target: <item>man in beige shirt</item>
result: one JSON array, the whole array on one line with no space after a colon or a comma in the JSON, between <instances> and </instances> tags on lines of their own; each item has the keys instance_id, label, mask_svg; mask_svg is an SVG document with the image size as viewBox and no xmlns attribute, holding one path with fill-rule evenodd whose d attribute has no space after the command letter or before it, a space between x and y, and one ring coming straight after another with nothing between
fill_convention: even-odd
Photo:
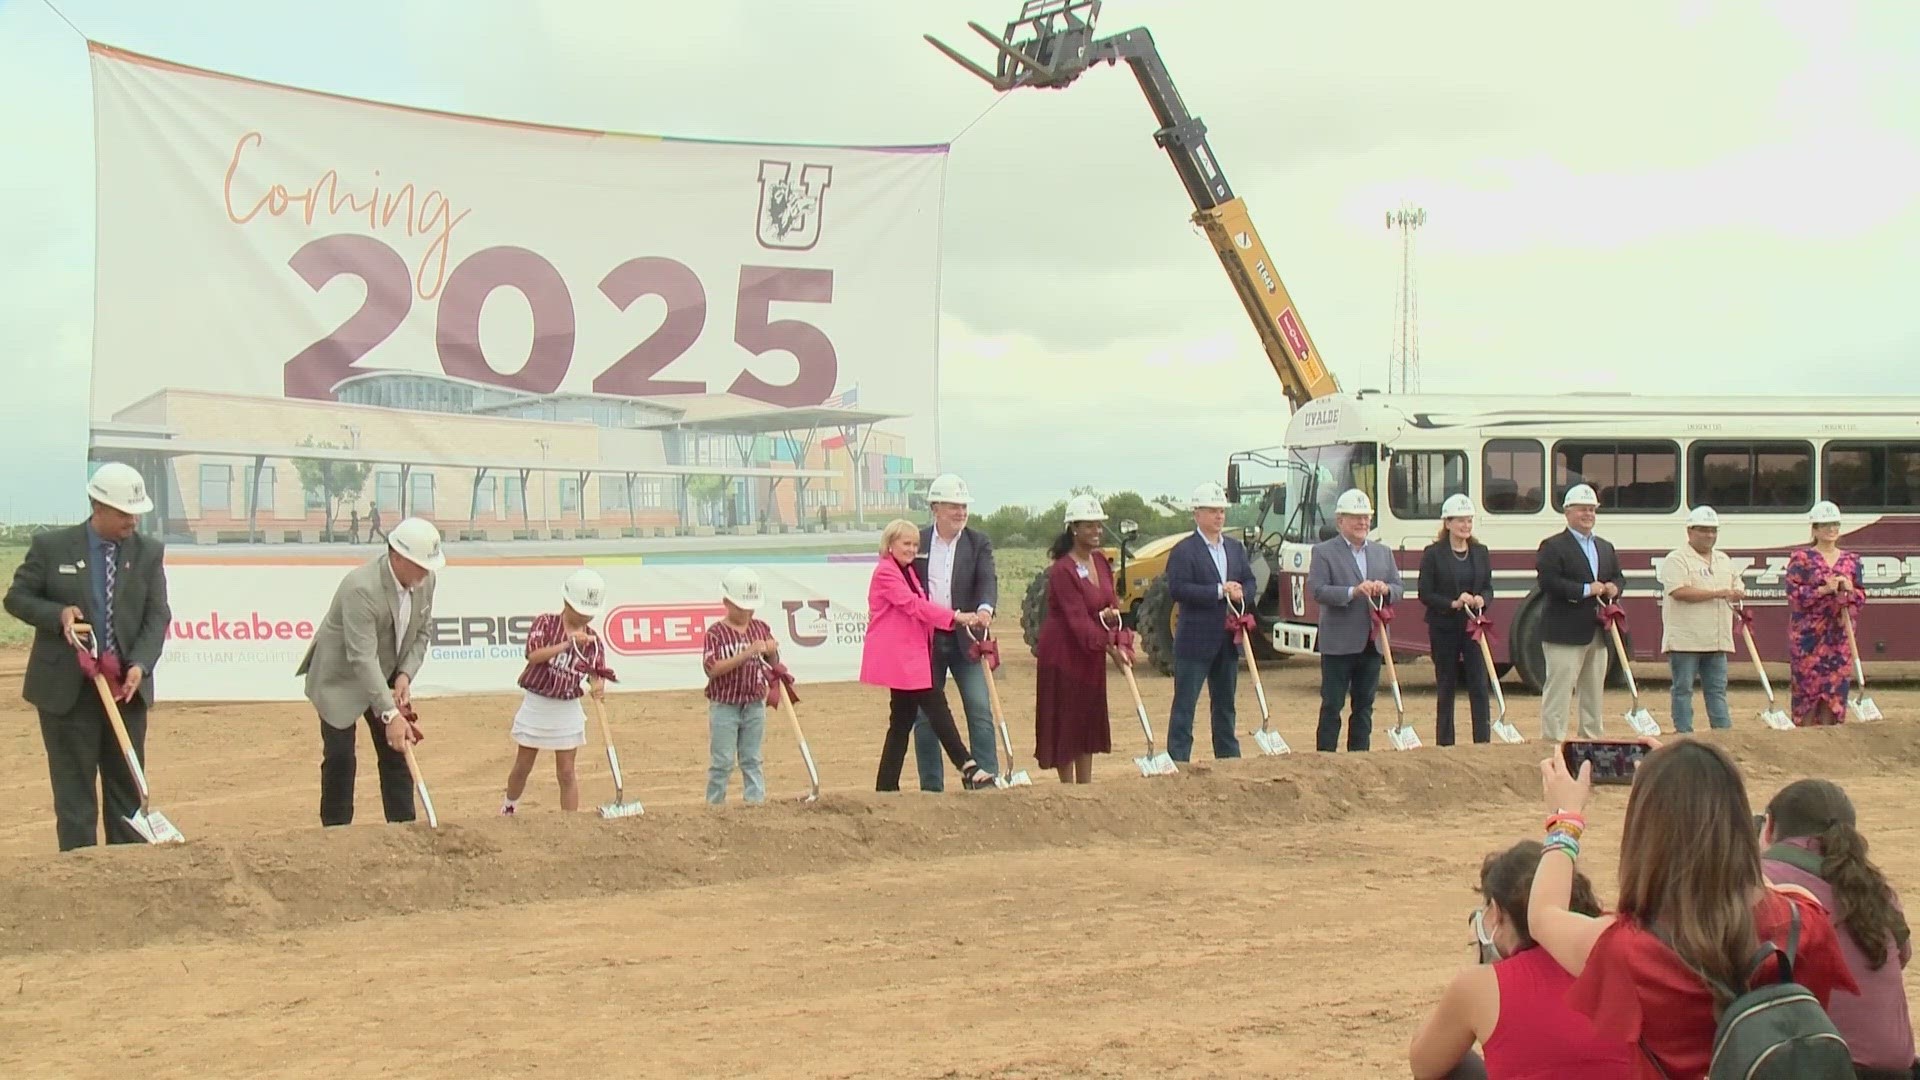
<instances>
[{"instance_id":1,"label":"man in beige shirt","mask_svg":"<svg viewBox=\"0 0 1920 1080\"><path fill-rule=\"evenodd\" d=\"M1728 658L1733 650L1732 603L1741 600L1744 594L1740 576L1729 556L1717 549L1718 515L1710 506L1692 508L1687 519L1687 544L1665 555L1658 572L1663 608L1662 650L1667 653L1672 674L1671 710L1675 731L1689 734L1693 729L1692 693L1696 676L1701 683L1711 728L1731 728L1731 718L1727 700Z\"/></svg>"}]
</instances>

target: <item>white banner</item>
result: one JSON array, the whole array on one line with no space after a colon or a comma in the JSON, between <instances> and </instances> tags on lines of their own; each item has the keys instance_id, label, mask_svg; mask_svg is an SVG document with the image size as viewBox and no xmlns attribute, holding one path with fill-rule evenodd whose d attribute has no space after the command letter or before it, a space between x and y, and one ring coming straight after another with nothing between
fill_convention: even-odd
<instances>
[{"instance_id":1,"label":"white banner","mask_svg":"<svg viewBox=\"0 0 1920 1080\"><path fill-rule=\"evenodd\" d=\"M768 433L737 418L823 405L884 412L876 427L905 441L887 450L887 473L926 472L936 453L938 244L946 146L859 148L707 142L535 126L402 108L240 79L94 45L91 54L96 116L97 270L92 408L95 456L135 460L152 473L181 455L232 449L266 463L304 441L365 451L374 462L454 467L524 461L609 474L653 465L720 463L693 450L658 449L662 431L715 415L736 418L716 439ZM188 462L168 519L245 518L235 498L194 493L207 479ZM441 517L468 518L468 500L441 494ZM556 421L557 432L517 432L508 421ZM598 446L567 441L587 424L603 429Z\"/></svg>"},{"instance_id":2,"label":"white banner","mask_svg":"<svg viewBox=\"0 0 1920 1080\"><path fill-rule=\"evenodd\" d=\"M298 700L304 696L302 679L294 674L348 566L170 563L167 570L172 615L166 648L154 673L156 689L165 700ZM535 615L558 610L566 566L454 565L439 574L432 615L432 643L415 685L417 694L513 693L524 666L524 639ZM731 563L594 566L608 584L608 608L594 625L606 638L610 663L618 677L612 692L704 687L701 650L706 624L724 617L718 582ZM783 660L801 683L857 679L867 615L866 597L873 566L870 560L830 563L756 564L763 586L763 606L757 613L781 643Z\"/></svg>"}]
</instances>

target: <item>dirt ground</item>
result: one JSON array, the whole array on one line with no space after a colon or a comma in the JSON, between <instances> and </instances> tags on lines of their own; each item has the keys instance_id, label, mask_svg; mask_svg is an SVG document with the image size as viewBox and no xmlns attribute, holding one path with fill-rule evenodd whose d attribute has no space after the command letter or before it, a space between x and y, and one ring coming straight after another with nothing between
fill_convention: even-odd
<instances>
[{"instance_id":1,"label":"dirt ground","mask_svg":"<svg viewBox=\"0 0 1920 1080\"><path fill-rule=\"evenodd\" d=\"M1122 679L1109 687L1116 749L1087 788L1063 788L1047 776L1025 791L879 796L870 791L884 722L883 694L856 686L803 686L802 715L827 793L818 805L799 804L806 777L787 725L768 726L769 805L704 807L705 711L696 692L618 696L613 709L623 764L646 815L616 822L560 813L545 760L516 820L494 816L510 755L511 698L425 702L422 759L442 826L385 827L365 750L354 827L317 827L318 722L305 707L163 704L149 740L156 802L190 838L188 846L57 853L37 722L18 696L24 653L0 655L0 1075L19 1077L302 1077L378 1069L409 1077L576 1075L692 1077L1364 1077L1405 1075L1405 1044L1452 970L1469 960L1471 885L1481 854L1538 830L1538 744L1392 751L1378 729L1369 755L1312 755L1315 667L1298 662L1271 666L1264 684L1294 756L1215 763L1203 755L1176 777L1143 779L1128 760L1143 748ZM1839 779L1857 799L1875 858L1901 887L1920 883L1920 798L1909 778L1920 757L1920 691L1881 689L1887 723L1777 734L1759 727L1757 687L1735 687L1736 731L1718 737L1743 760L1756 802L1803 774ZM1623 790L1601 797L1584 867L1611 892ZM1033 669L1017 654L999 678L1017 747L1030 754ZM582 754L583 800L593 806L613 794L597 742ZM1432 708L1425 665L1409 667L1409 710L1430 745ZM1139 683L1162 735L1171 680L1145 675ZM1515 692L1511 717L1537 739L1538 698ZM1259 718L1243 679L1241 729ZM1646 699L1666 721L1664 685Z\"/></svg>"}]
</instances>

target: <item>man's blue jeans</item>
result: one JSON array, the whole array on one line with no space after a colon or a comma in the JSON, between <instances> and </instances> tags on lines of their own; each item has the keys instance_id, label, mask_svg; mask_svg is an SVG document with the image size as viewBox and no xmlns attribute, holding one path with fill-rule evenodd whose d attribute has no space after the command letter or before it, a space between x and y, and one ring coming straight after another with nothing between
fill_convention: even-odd
<instances>
[{"instance_id":1,"label":"man's blue jeans","mask_svg":"<svg viewBox=\"0 0 1920 1080\"><path fill-rule=\"evenodd\" d=\"M1211 659L1176 658L1174 662L1174 690L1167 735L1167 752L1174 762L1190 761L1193 745L1194 715L1203 683L1209 696L1213 756L1218 760L1241 757L1236 730L1236 694L1239 657L1233 643L1227 639Z\"/></svg>"},{"instance_id":2,"label":"man's blue jeans","mask_svg":"<svg viewBox=\"0 0 1920 1080\"><path fill-rule=\"evenodd\" d=\"M1672 680L1670 699L1672 718L1676 733L1693 732L1693 713L1692 696L1696 676L1701 684L1711 727L1715 729L1731 729L1731 718L1727 698L1728 676L1728 655L1722 652L1687 652L1673 651L1668 654Z\"/></svg>"},{"instance_id":3,"label":"man's blue jeans","mask_svg":"<svg viewBox=\"0 0 1920 1080\"><path fill-rule=\"evenodd\" d=\"M966 733L970 752L979 769L998 774L997 744L986 673L979 662L968 656L969 640L963 632L936 632L933 636L931 652L932 688L943 694L949 673L958 687L966 720ZM942 747L933 734L929 720L922 710L913 726L913 743L921 791L943 792L945 762Z\"/></svg>"}]
</instances>

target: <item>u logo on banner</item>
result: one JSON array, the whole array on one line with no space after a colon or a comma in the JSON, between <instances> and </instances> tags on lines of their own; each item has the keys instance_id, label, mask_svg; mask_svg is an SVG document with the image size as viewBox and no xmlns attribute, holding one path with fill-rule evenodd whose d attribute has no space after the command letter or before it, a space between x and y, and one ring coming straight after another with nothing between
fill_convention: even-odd
<instances>
[{"instance_id":1,"label":"u logo on banner","mask_svg":"<svg viewBox=\"0 0 1920 1080\"><path fill-rule=\"evenodd\" d=\"M762 159L759 164L759 195L756 234L761 246L771 249L804 251L813 248L819 240L822 224L824 197L833 177L830 165L802 164L796 176L793 162Z\"/></svg>"}]
</instances>

